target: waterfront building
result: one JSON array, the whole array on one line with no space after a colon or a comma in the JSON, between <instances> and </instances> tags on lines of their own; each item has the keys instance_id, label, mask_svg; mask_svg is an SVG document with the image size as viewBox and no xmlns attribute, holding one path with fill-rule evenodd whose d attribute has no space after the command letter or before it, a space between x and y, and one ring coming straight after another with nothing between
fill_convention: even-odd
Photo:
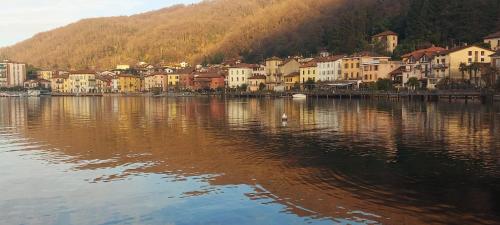
<instances>
[{"instance_id":1,"label":"waterfront building","mask_svg":"<svg viewBox=\"0 0 500 225\"><path fill-rule=\"evenodd\" d=\"M40 79L36 78L38 79L34 79L26 80L24 83L24 88L29 89L39 89L37 88L46 89L50 89L51 87L51 81L43 79Z\"/></svg>"},{"instance_id":2,"label":"waterfront building","mask_svg":"<svg viewBox=\"0 0 500 225\"><path fill-rule=\"evenodd\" d=\"M27 72L26 71L26 65L27 64L8 61L6 60L7 61L0 62L0 87L21 87L23 86L26 79Z\"/></svg>"},{"instance_id":3,"label":"waterfront building","mask_svg":"<svg viewBox=\"0 0 500 225\"><path fill-rule=\"evenodd\" d=\"M361 78L362 82L367 83L371 83L375 82L380 79L389 79L390 77L389 73L398 68L402 65L402 61L391 61L389 57L383 57L379 56L377 57L365 57L361 58Z\"/></svg>"},{"instance_id":4,"label":"waterfront building","mask_svg":"<svg viewBox=\"0 0 500 225\"><path fill-rule=\"evenodd\" d=\"M62 93L66 93L69 92L69 78L68 80L69 74L56 74L54 75L53 75L50 81L51 81L51 88L52 92Z\"/></svg>"},{"instance_id":5,"label":"waterfront building","mask_svg":"<svg viewBox=\"0 0 500 225\"><path fill-rule=\"evenodd\" d=\"M500 31L499 31L484 37L484 43L486 43L490 45L491 50L495 51L500 50Z\"/></svg>"},{"instance_id":6,"label":"waterfront building","mask_svg":"<svg viewBox=\"0 0 500 225\"><path fill-rule=\"evenodd\" d=\"M300 66L299 70L300 82L301 84L305 84L308 81L318 82L317 71L317 62L315 61L311 61L309 62L304 64Z\"/></svg>"},{"instance_id":7,"label":"waterfront building","mask_svg":"<svg viewBox=\"0 0 500 225\"><path fill-rule=\"evenodd\" d=\"M99 93L109 93L111 92L112 78L107 76L97 76L96 79L96 92Z\"/></svg>"},{"instance_id":8,"label":"waterfront building","mask_svg":"<svg viewBox=\"0 0 500 225\"><path fill-rule=\"evenodd\" d=\"M254 75L248 79L249 81L249 91L254 92L261 90L261 86L265 85L266 81L266 76L264 75Z\"/></svg>"},{"instance_id":9,"label":"waterfront building","mask_svg":"<svg viewBox=\"0 0 500 225\"><path fill-rule=\"evenodd\" d=\"M144 90L147 91L151 91L156 88L157 88L162 91L167 91L168 89L168 75L163 73L153 73L155 74L146 75L144 78Z\"/></svg>"},{"instance_id":10,"label":"waterfront building","mask_svg":"<svg viewBox=\"0 0 500 225\"><path fill-rule=\"evenodd\" d=\"M267 76L266 81L267 84L274 84L278 82L279 81L278 77L280 73L280 65L281 65L283 61L281 58L276 57L272 57L267 59L266 60L265 64L266 76Z\"/></svg>"},{"instance_id":11,"label":"waterfront building","mask_svg":"<svg viewBox=\"0 0 500 225\"><path fill-rule=\"evenodd\" d=\"M225 86L225 76L218 72L214 72L210 71L212 72L204 72L200 73L200 72L194 74L194 90L212 90L223 89Z\"/></svg>"},{"instance_id":12,"label":"waterfront building","mask_svg":"<svg viewBox=\"0 0 500 225\"><path fill-rule=\"evenodd\" d=\"M393 53L396 48L398 44L398 34L392 31L385 31L383 32L372 36L372 42L375 44L380 44L384 47L385 51L389 53Z\"/></svg>"},{"instance_id":13,"label":"waterfront building","mask_svg":"<svg viewBox=\"0 0 500 225\"><path fill-rule=\"evenodd\" d=\"M300 88L301 78L300 72L294 72L284 76L285 82L285 89L288 90L292 90L299 85Z\"/></svg>"},{"instance_id":14,"label":"waterfront building","mask_svg":"<svg viewBox=\"0 0 500 225\"><path fill-rule=\"evenodd\" d=\"M116 66L116 70L121 70L125 71L126 70L130 70L130 65L126 65L122 64L123 65L118 65Z\"/></svg>"},{"instance_id":15,"label":"waterfront building","mask_svg":"<svg viewBox=\"0 0 500 225\"><path fill-rule=\"evenodd\" d=\"M229 89L230 88L237 88L241 87L245 85L249 85L249 83L248 79L253 76L255 68L259 68L259 65L241 63L236 65L229 68L228 71L228 75L227 80Z\"/></svg>"},{"instance_id":16,"label":"waterfront building","mask_svg":"<svg viewBox=\"0 0 500 225\"><path fill-rule=\"evenodd\" d=\"M194 88L194 75L191 73L185 73L179 75L179 88L182 90L193 90Z\"/></svg>"},{"instance_id":17,"label":"waterfront building","mask_svg":"<svg viewBox=\"0 0 500 225\"><path fill-rule=\"evenodd\" d=\"M317 73L318 81L326 81L326 82L338 80L341 78L342 74L342 60L345 56L346 55L342 55L330 56L325 53L322 53L323 56L317 59L316 58L317 66Z\"/></svg>"},{"instance_id":18,"label":"waterfront building","mask_svg":"<svg viewBox=\"0 0 500 225\"><path fill-rule=\"evenodd\" d=\"M462 71L460 70L460 66L462 63L466 65L471 65L475 63L491 63L491 59L490 55L494 54L496 52L477 46L472 45L470 46L465 46L457 47L450 49L438 52L434 58L434 61L432 67L434 75L441 78L462 79Z\"/></svg>"},{"instance_id":19,"label":"waterfront building","mask_svg":"<svg viewBox=\"0 0 500 225\"><path fill-rule=\"evenodd\" d=\"M96 91L96 73L93 71L74 71L69 73L68 80L68 84L69 92L74 93L95 93Z\"/></svg>"},{"instance_id":20,"label":"waterfront building","mask_svg":"<svg viewBox=\"0 0 500 225\"><path fill-rule=\"evenodd\" d=\"M37 71L37 77L38 79L51 80L52 77L56 72L48 70L43 70L41 71Z\"/></svg>"},{"instance_id":21,"label":"waterfront building","mask_svg":"<svg viewBox=\"0 0 500 225\"><path fill-rule=\"evenodd\" d=\"M141 79L140 77L129 74L119 74L112 79L112 90L113 92L124 93L133 93L140 92L141 90Z\"/></svg>"},{"instance_id":22,"label":"waterfront building","mask_svg":"<svg viewBox=\"0 0 500 225\"><path fill-rule=\"evenodd\" d=\"M446 50L446 49L439 47L433 47L417 50L409 53L402 56L403 67L396 70L401 70L401 87L405 87L406 84L410 78L415 78L419 80L421 84L421 86L430 89L435 89L435 85L444 77L438 77L431 68L432 68L434 61L434 57L440 52Z\"/></svg>"}]
</instances>

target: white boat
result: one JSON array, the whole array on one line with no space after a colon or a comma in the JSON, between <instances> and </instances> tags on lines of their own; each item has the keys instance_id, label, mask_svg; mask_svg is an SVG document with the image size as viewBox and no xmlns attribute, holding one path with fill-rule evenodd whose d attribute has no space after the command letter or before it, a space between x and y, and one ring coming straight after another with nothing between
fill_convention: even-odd
<instances>
[{"instance_id":1,"label":"white boat","mask_svg":"<svg viewBox=\"0 0 500 225\"><path fill-rule=\"evenodd\" d=\"M306 99L307 97L307 95L301 94L294 94L293 97L295 99Z\"/></svg>"}]
</instances>

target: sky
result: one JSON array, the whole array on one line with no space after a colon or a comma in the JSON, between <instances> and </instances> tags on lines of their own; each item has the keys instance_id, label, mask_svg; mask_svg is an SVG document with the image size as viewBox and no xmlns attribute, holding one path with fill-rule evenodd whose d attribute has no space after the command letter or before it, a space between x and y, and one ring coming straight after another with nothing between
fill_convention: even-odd
<instances>
[{"instance_id":1,"label":"sky","mask_svg":"<svg viewBox=\"0 0 500 225\"><path fill-rule=\"evenodd\" d=\"M129 15L159 9L177 4L189 4L199 2L201 0L0 0L1 13L0 14L0 47L12 45L20 41L27 39L40 32L47 31L86 18L109 16Z\"/></svg>"}]
</instances>

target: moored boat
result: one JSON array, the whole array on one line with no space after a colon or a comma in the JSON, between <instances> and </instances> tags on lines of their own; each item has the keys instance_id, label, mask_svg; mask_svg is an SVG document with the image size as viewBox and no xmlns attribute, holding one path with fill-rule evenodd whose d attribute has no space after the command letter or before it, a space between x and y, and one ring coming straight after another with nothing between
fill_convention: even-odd
<instances>
[{"instance_id":1,"label":"moored boat","mask_svg":"<svg viewBox=\"0 0 500 225\"><path fill-rule=\"evenodd\" d=\"M307 95L301 94L294 94L292 97L295 99L306 99L307 97Z\"/></svg>"}]
</instances>

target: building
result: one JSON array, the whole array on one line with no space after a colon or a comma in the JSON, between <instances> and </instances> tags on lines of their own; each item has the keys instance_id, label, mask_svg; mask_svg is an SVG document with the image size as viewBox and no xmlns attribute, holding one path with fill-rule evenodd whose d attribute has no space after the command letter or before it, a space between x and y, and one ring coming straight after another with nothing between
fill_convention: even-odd
<instances>
[{"instance_id":1,"label":"building","mask_svg":"<svg viewBox=\"0 0 500 225\"><path fill-rule=\"evenodd\" d=\"M435 76L443 78L458 79L462 79L462 72L460 68L460 64L470 65L474 63L491 63L491 55L495 53L491 50L476 46L472 45L470 46L465 46L457 47L450 49L438 52L434 58L434 61L432 65L433 72Z\"/></svg>"},{"instance_id":2,"label":"building","mask_svg":"<svg viewBox=\"0 0 500 225\"><path fill-rule=\"evenodd\" d=\"M500 69L500 50L497 50L497 52L491 55L490 54L491 61L491 65L496 68L499 69Z\"/></svg>"},{"instance_id":3,"label":"building","mask_svg":"<svg viewBox=\"0 0 500 225\"><path fill-rule=\"evenodd\" d=\"M317 65L318 81L327 81L325 82L333 81L341 79L342 73L342 59L346 56L342 55L337 55L335 56L326 56L316 59ZM325 55L327 54L322 54Z\"/></svg>"},{"instance_id":4,"label":"building","mask_svg":"<svg viewBox=\"0 0 500 225\"><path fill-rule=\"evenodd\" d=\"M158 89L164 92L167 91L168 91L168 75L163 73L153 73L155 74L147 75L144 78L144 90L147 91L151 91L155 89Z\"/></svg>"},{"instance_id":5,"label":"building","mask_svg":"<svg viewBox=\"0 0 500 225\"><path fill-rule=\"evenodd\" d=\"M116 68L116 70L120 70L124 71L132 69L130 67L130 65L117 65Z\"/></svg>"},{"instance_id":6,"label":"building","mask_svg":"<svg viewBox=\"0 0 500 225\"><path fill-rule=\"evenodd\" d=\"M54 75L56 72L48 70L45 70L41 71L37 71L37 77L38 79L51 80L52 76L54 76Z\"/></svg>"},{"instance_id":7,"label":"building","mask_svg":"<svg viewBox=\"0 0 500 225\"><path fill-rule=\"evenodd\" d=\"M266 77L265 75L254 75L248 79L249 81L249 91L254 92L262 90L264 87L265 89Z\"/></svg>"},{"instance_id":8,"label":"building","mask_svg":"<svg viewBox=\"0 0 500 225\"><path fill-rule=\"evenodd\" d=\"M31 79L24 82L24 88L29 89L50 89L51 87L51 81L43 79Z\"/></svg>"},{"instance_id":9,"label":"building","mask_svg":"<svg viewBox=\"0 0 500 225\"><path fill-rule=\"evenodd\" d=\"M390 79L390 73L402 65L401 61L390 61L390 57L378 56L371 57L361 57L361 79L363 83L372 83L377 81L380 79Z\"/></svg>"},{"instance_id":10,"label":"building","mask_svg":"<svg viewBox=\"0 0 500 225\"><path fill-rule=\"evenodd\" d=\"M194 76L194 90L202 90L206 91L211 90L224 89L225 87L225 76L218 72L205 72L203 73L195 73Z\"/></svg>"},{"instance_id":11,"label":"building","mask_svg":"<svg viewBox=\"0 0 500 225\"><path fill-rule=\"evenodd\" d=\"M133 93L140 92L141 90L141 79L140 77L129 74L119 74L112 79L112 90L113 92L122 93Z\"/></svg>"},{"instance_id":12,"label":"building","mask_svg":"<svg viewBox=\"0 0 500 225\"><path fill-rule=\"evenodd\" d=\"M298 86L300 88L301 79L300 72L294 72L284 76L285 84L285 89L288 90L292 90Z\"/></svg>"},{"instance_id":13,"label":"building","mask_svg":"<svg viewBox=\"0 0 500 225\"><path fill-rule=\"evenodd\" d=\"M380 44L384 47L385 51L389 53L393 53L396 48L398 44L398 34L392 31L385 31L383 32L372 36L372 42L375 44Z\"/></svg>"},{"instance_id":14,"label":"building","mask_svg":"<svg viewBox=\"0 0 500 225\"><path fill-rule=\"evenodd\" d=\"M403 67L399 69L401 73L401 85L403 88L411 77L415 78L419 80L421 84L421 87L426 87L429 89L434 89L438 81L444 77L438 77L431 68L432 68L434 62L434 58L439 52L447 50L440 47L433 47L422 49L417 50L402 56Z\"/></svg>"},{"instance_id":15,"label":"building","mask_svg":"<svg viewBox=\"0 0 500 225\"><path fill-rule=\"evenodd\" d=\"M279 81L278 77L280 73L280 66L283 62L284 61L280 58L276 57L273 57L266 59L265 65L265 69L267 78L266 79L266 83L270 84L272 83L276 83Z\"/></svg>"},{"instance_id":16,"label":"building","mask_svg":"<svg viewBox=\"0 0 500 225\"><path fill-rule=\"evenodd\" d=\"M26 66L24 63L20 63L7 61L2 61L4 62L0 62L0 87L22 87L26 78L27 75Z\"/></svg>"},{"instance_id":17,"label":"building","mask_svg":"<svg viewBox=\"0 0 500 225\"><path fill-rule=\"evenodd\" d=\"M490 45L491 50L495 51L500 50L500 31L497 32L492 34L491 34L485 37L484 38L484 43L486 43Z\"/></svg>"},{"instance_id":18,"label":"building","mask_svg":"<svg viewBox=\"0 0 500 225\"><path fill-rule=\"evenodd\" d=\"M69 92L69 78L68 80L69 74L56 74L54 75L53 75L50 81L51 81L51 88L52 92L62 93L66 93Z\"/></svg>"},{"instance_id":19,"label":"building","mask_svg":"<svg viewBox=\"0 0 500 225\"><path fill-rule=\"evenodd\" d=\"M315 61L311 61L309 62L304 64L300 66L299 70L300 82L302 84L304 84L309 81L317 82L318 81L317 66L317 62Z\"/></svg>"},{"instance_id":20,"label":"building","mask_svg":"<svg viewBox=\"0 0 500 225\"><path fill-rule=\"evenodd\" d=\"M111 92L112 78L107 76L97 76L96 79L96 92L99 93L109 93Z\"/></svg>"},{"instance_id":21,"label":"building","mask_svg":"<svg viewBox=\"0 0 500 225\"><path fill-rule=\"evenodd\" d=\"M258 65L241 63L236 65L229 68L228 71L228 75L227 80L229 89L230 88L239 88L246 85L248 87L249 83L248 79L254 75L254 70L255 72L256 68L260 68Z\"/></svg>"},{"instance_id":22,"label":"building","mask_svg":"<svg viewBox=\"0 0 500 225\"><path fill-rule=\"evenodd\" d=\"M93 71L74 71L69 73L68 80L68 86L69 92L74 93L96 93L96 73Z\"/></svg>"}]
</instances>

